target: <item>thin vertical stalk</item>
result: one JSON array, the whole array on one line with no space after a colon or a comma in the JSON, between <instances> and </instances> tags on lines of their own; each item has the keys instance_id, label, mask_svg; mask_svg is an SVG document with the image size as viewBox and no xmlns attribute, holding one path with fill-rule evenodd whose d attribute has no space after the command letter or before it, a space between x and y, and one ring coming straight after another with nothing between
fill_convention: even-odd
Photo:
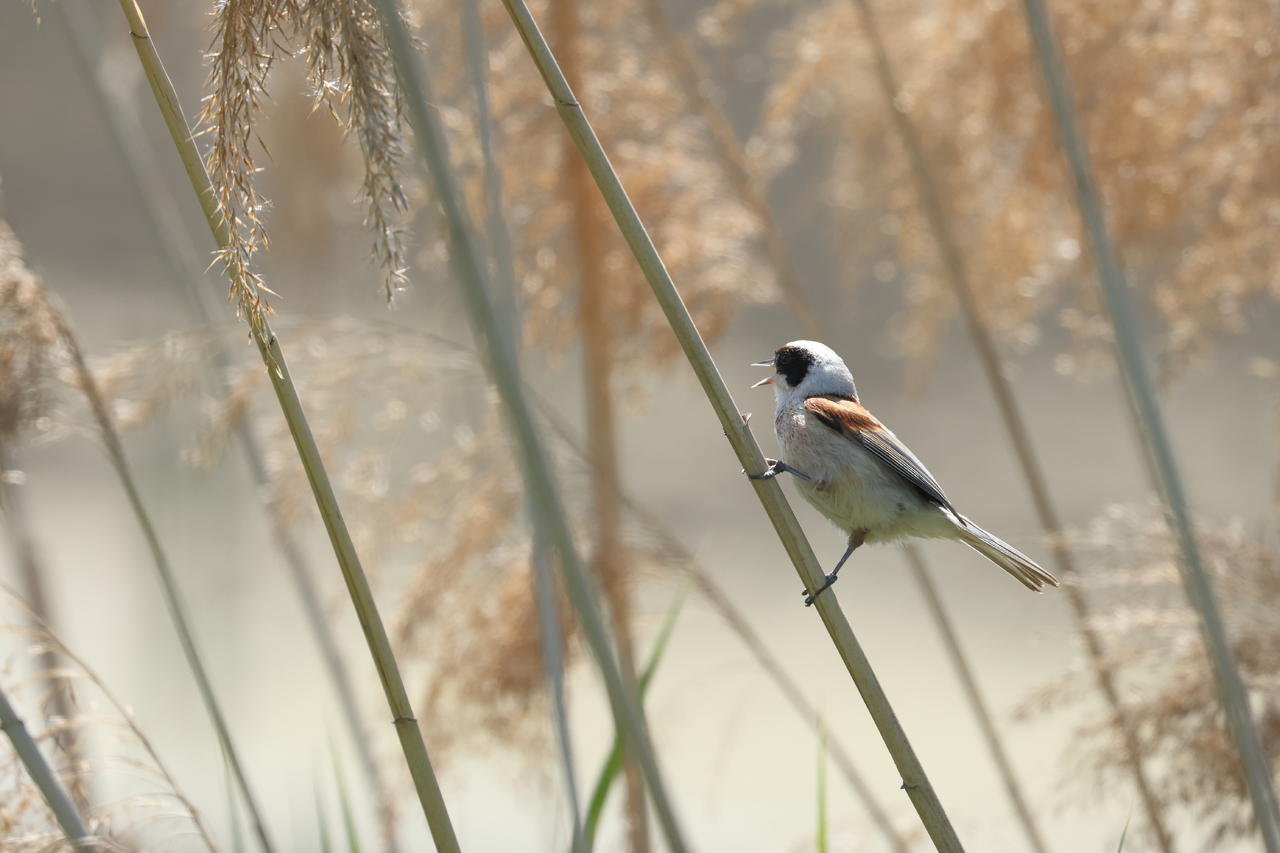
<instances>
[{"instance_id":1,"label":"thin vertical stalk","mask_svg":"<svg viewBox=\"0 0 1280 853\"><path fill-rule=\"evenodd\" d=\"M1141 745L1135 728L1123 704L1100 637L1090 622L1090 607L1082 590L1069 581L1076 576L1074 561L1062 534L1060 518L1023 416L992 335L978 305L963 254L951 228L938 182L928 163L917 128L899 104L897 79L869 0L852 0L872 50L877 81L896 131L906 151L919 198L949 285L957 300L968 333L974 345L1032 499L1032 505L1047 539L1057 573L1068 581L1061 589L1070 606L1098 687L1108 705L1121 739L1127 763L1147 819L1162 853L1173 853L1173 842L1162 813L1162 807L1143 766Z\"/></svg>"},{"instance_id":2,"label":"thin vertical stalk","mask_svg":"<svg viewBox=\"0 0 1280 853\"><path fill-rule=\"evenodd\" d=\"M8 480L4 475L13 469L14 461L11 454L0 444L0 513L3 517L14 561L18 568L25 600L38 627L53 624L46 583L46 569L41 560L27 513L25 486ZM78 736L73 724L72 689L69 679L60 673L58 657L54 649L44 646L35 659L39 676L48 680L53 713L63 721L63 729L52 736L72 766L70 793L78 809L85 810L89 804L83 772L85 766L84 743Z\"/></svg>"},{"instance_id":3,"label":"thin vertical stalk","mask_svg":"<svg viewBox=\"0 0 1280 853\"><path fill-rule=\"evenodd\" d=\"M161 583L162 593L179 638L184 657L195 679L204 705L211 718L220 747L238 789L246 804L254 830L263 849L270 852L274 848L267 833L262 811L252 790L194 638L191 621L166 552L161 543L153 520L143 501L114 421L67 318L51 304L47 303L49 313L70 356L80 389L88 401L109 459L126 494L128 502L142 533Z\"/></svg>"},{"instance_id":4,"label":"thin vertical stalk","mask_svg":"<svg viewBox=\"0 0 1280 853\"><path fill-rule=\"evenodd\" d=\"M216 327L201 285L206 281L204 265L197 261L200 253L183 223L181 215L157 167L157 160L144 133L122 115L126 108L108 89L91 62L90 40L80 13L87 7L62 2L50 4L53 16L68 36L76 68L126 172L146 222L175 286L182 282L191 314L204 329ZM253 433L247 412L235 421L234 433L254 485L263 501L272 537L282 557L338 699L339 708L370 785L370 792L381 815L382 829L391 852L396 849L394 803L376 763L361 716L350 674L337 644L311 570L277 503L269 498L271 481L260 445ZM228 375L234 361L220 339L216 338L208 365L209 385L217 395L225 393L221 377Z\"/></svg>"},{"instance_id":5,"label":"thin vertical stalk","mask_svg":"<svg viewBox=\"0 0 1280 853\"><path fill-rule=\"evenodd\" d=\"M637 692L637 667L631 614L632 606L631 576L627 568L621 532L620 482L613 394L614 347L608 298L610 283L604 267L604 231L596 214L599 203L590 175L570 139L565 138L562 158L563 184L567 205L572 213L572 231L579 278L578 324L582 344L583 396L586 408L587 464L590 471L590 570L603 591L623 679L631 692ZM550 5L553 27L564 71L571 83L582 87L585 77L580 48L579 0L556 0ZM624 748L625 810L628 840L631 853L646 853L650 847L643 777L633 754Z\"/></svg>"},{"instance_id":6,"label":"thin vertical stalk","mask_svg":"<svg viewBox=\"0 0 1280 853\"><path fill-rule=\"evenodd\" d=\"M450 853L460 848L425 744L366 575L362 567L290 375L280 342L265 319L248 324L295 444L366 639L421 806L437 849ZM225 248L231 238L218 208L210 181L173 88L135 0L119 0L137 52L172 139L217 244ZM234 277L244 276L246 271L234 266L227 271Z\"/></svg>"},{"instance_id":7,"label":"thin vertical stalk","mask_svg":"<svg viewBox=\"0 0 1280 853\"><path fill-rule=\"evenodd\" d=\"M1013 769L994 724L993 718L960 645L956 632L944 607L943 602L917 547L908 545L904 550L913 573L921 588L932 616L942 635L944 645L961 682L962 688L978 722L1002 781L1032 850L1042 853L1046 853L1046 846L1015 776Z\"/></svg>"},{"instance_id":8,"label":"thin vertical stalk","mask_svg":"<svg viewBox=\"0 0 1280 853\"><path fill-rule=\"evenodd\" d=\"M754 216L759 225L764 249L780 288L787 297L788 307L796 317L805 335L821 341L823 325L804 290L781 230L763 190L752 173L742 144L730 121L712 94L712 80L699 61L685 37L673 26L661 0L644 0L643 7L651 28L664 43L686 100L705 124L717 155L726 171L729 183L741 202Z\"/></svg>"},{"instance_id":9,"label":"thin vertical stalk","mask_svg":"<svg viewBox=\"0 0 1280 853\"><path fill-rule=\"evenodd\" d=\"M107 686L99 675L83 659L73 652L42 623L38 626L40 643L52 648L59 656L67 659L81 672L87 676L118 715L149 757L153 766L172 794L183 807L193 824L197 834L211 853L219 853L209 830L196 806L182 791L167 765L155 748L150 739L133 718L132 713Z\"/></svg>"},{"instance_id":10,"label":"thin vertical stalk","mask_svg":"<svg viewBox=\"0 0 1280 853\"><path fill-rule=\"evenodd\" d=\"M535 522L542 527L559 556L569 598L579 617L585 637L601 671L617 727L641 763L657 816L670 848L677 853L687 849L634 694L626 689L615 659L583 565L578 557L554 473L530 408L509 341L502 334L487 285L487 272L461 189L453 173L444 132L431 106L435 101L426 71L417 64L406 27L394 0L376 0L405 97L408 116L416 138L417 149L432 180L443 213L451 248L450 256L474 330L487 349L486 362L516 441Z\"/></svg>"},{"instance_id":11,"label":"thin vertical stalk","mask_svg":"<svg viewBox=\"0 0 1280 853\"><path fill-rule=\"evenodd\" d=\"M513 342L519 340L520 300L510 233L505 217L501 173L496 152L497 142L488 84L488 53L478 0L463 0L459 5L461 12L465 59L475 105L477 135L483 167L483 180L485 195L485 234L497 279L502 285L495 297L495 304Z\"/></svg>"},{"instance_id":12,"label":"thin vertical stalk","mask_svg":"<svg viewBox=\"0 0 1280 853\"><path fill-rule=\"evenodd\" d=\"M818 736L818 759L816 787L817 791L817 820L816 843L817 853L829 853L828 836L827 791L827 731L821 719L817 720Z\"/></svg>"},{"instance_id":13,"label":"thin vertical stalk","mask_svg":"<svg viewBox=\"0 0 1280 853\"><path fill-rule=\"evenodd\" d=\"M113 419L66 316L46 299L46 308L68 353L81 391L85 396L98 427L109 460L126 495L127 501L143 535L187 664L191 670L204 705L211 719L217 737L247 808L256 834L263 849L270 853L274 848L266 828L263 812L249 782L195 640L190 618L171 565L150 513L143 500Z\"/></svg>"},{"instance_id":14,"label":"thin vertical stalk","mask_svg":"<svg viewBox=\"0 0 1280 853\"><path fill-rule=\"evenodd\" d=\"M98 846L93 841L80 815L66 790L62 785L16 712L5 691L0 686L0 728L11 741L20 761L51 809L59 825L75 850L97 850Z\"/></svg>"},{"instance_id":15,"label":"thin vertical stalk","mask_svg":"<svg viewBox=\"0 0 1280 853\"><path fill-rule=\"evenodd\" d=\"M766 461L724 382L650 238L528 8L522 0L502 0L555 102L556 108L579 149L653 291L704 390L742 467L749 472L763 472ZM826 594L814 603L851 677L860 692L903 779L903 786L939 851L962 850L958 838L867 659L840 608L837 596ZM773 479L750 481L806 588L815 590L825 577L779 485Z\"/></svg>"},{"instance_id":16,"label":"thin vertical stalk","mask_svg":"<svg viewBox=\"0 0 1280 853\"><path fill-rule=\"evenodd\" d=\"M473 97L478 140L482 159L486 209L485 236L499 286L495 304L502 332L512 343L513 352L520 352L522 334L521 309L509 232L503 208L501 169L498 164L488 86L488 55L478 1L466 0L460 3L465 59ZM552 721L560 757L571 822L571 850L577 853L584 849L582 822L565 686L564 643L551 561L555 555L543 530L533 523L533 512L526 502L526 521L531 527L532 552L531 561L534 600L537 608L539 644L552 704Z\"/></svg>"},{"instance_id":17,"label":"thin vertical stalk","mask_svg":"<svg viewBox=\"0 0 1280 853\"><path fill-rule=\"evenodd\" d=\"M1092 252L1115 337L1116 353L1138 439L1163 502L1166 517L1177 538L1182 558L1178 563L1185 592L1196 613L1231 735L1235 742L1259 831L1268 853L1280 852L1280 812L1277 808L1270 765L1251 716L1248 694L1233 656L1227 631L1215 598L1212 583L1201 557L1182 480L1141 344L1138 321L1106 221L1088 150L1081 135L1070 91L1069 77L1058 50L1045 0L1023 0L1029 29L1048 94L1059 142L1067 162L1079 212Z\"/></svg>"},{"instance_id":18,"label":"thin vertical stalk","mask_svg":"<svg viewBox=\"0 0 1280 853\"><path fill-rule=\"evenodd\" d=\"M535 602L537 606L539 640L553 706L553 720L567 796L570 802L571 832L571 850L576 853L585 849L582 819L565 690L563 643L551 564L554 555L550 546L539 532L534 533L532 558Z\"/></svg>"},{"instance_id":19,"label":"thin vertical stalk","mask_svg":"<svg viewBox=\"0 0 1280 853\"><path fill-rule=\"evenodd\" d=\"M599 774L589 799L584 832L587 852L594 850L601 817L614 781L623 767L623 743L619 733L615 733L613 743ZM646 701L649 688L665 653L687 593L687 585L682 585L669 608L657 635L648 660L637 681L637 695L642 704Z\"/></svg>"}]
</instances>

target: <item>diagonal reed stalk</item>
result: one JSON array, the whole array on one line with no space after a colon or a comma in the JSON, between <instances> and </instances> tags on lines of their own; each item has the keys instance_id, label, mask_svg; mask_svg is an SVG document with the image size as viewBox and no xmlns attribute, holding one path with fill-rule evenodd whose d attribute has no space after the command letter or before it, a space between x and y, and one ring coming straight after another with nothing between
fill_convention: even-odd
<instances>
[{"instance_id":1,"label":"diagonal reed stalk","mask_svg":"<svg viewBox=\"0 0 1280 853\"><path fill-rule=\"evenodd\" d=\"M495 304L502 333L512 343L512 351L518 353L521 348L521 310L509 230L504 212L501 171L497 160L495 134L488 85L488 54L478 2L461 2L460 7L465 59L473 97L477 135L482 160L485 203L485 236L498 285ZM584 850L583 830L565 685L564 645L552 565L554 554L543 529L532 524L533 510L526 505L526 523L530 523L532 544L531 562L534 599L537 611L539 644L552 705L552 723L558 748L571 824L571 850L576 853Z\"/></svg>"},{"instance_id":2,"label":"diagonal reed stalk","mask_svg":"<svg viewBox=\"0 0 1280 853\"><path fill-rule=\"evenodd\" d=\"M899 85L870 0L851 0L872 50L876 79L896 132L906 151L920 203L946 275L979 358L1032 499L1032 505L1046 537L1059 575L1067 581L1061 589L1070 607L1098 687L1108 705L1118 731L1128 766L1156 841L1162 853L1172 853L1173 842L1163 816L1162 807L1143 766L1142 749L1135 726L1123 704L1100 637L1090 621L1090 607L1083 591L1068 580L1076 576L1074 562L1062 534L1061 522L1038 455L992 335L978 305L963 254L949 223L941 189L926 158L918 129L899 103ZM1039 835L1028 811L1022 824L1030 839ZM926 573L919 575L928 586L933 584ZM1013 777L1005 776L1006 787Z\"/></svg>"},{"instance_id":3,"label":"diagonal reed stalk","mask_svg":"<svg viewBox=\"0 0 1280 853\"><path fill-rule=\"evenodd\" d=\"M501 286L494 295L495 306L515 350L519 351L520 329L520 304L511 235L504 212L502 176L497 156L498 142L488 83L489 57L479 3L467 1L458 4L461 12L465 62L474 100L476 131L482 160L485 207L485 236L494 265L495 277Z\"/></svg>"},{"instance_id":4,"label":"diagonal reed stalk","mask_svg":"<svg viewBox=\"0 0 1280 853\"><path fill-rule=\"evenodd\" d=\"M1050 107L1071 178L1080 217L1089 241L1115 337L1115 354L1127 394L1130 411L1150 474L1161 496L1166 518L1178 541L1182 558L1178 564L1186 596L1196 613L1230 732L1233 737L1261 837L1268 853L1280 852L1280 815L1273 788L1272 771L1251 715L1248 694L1239 672L1208 573L1201 558L1182 480L1141 344L1136 314L1105 219L1103 204L1070 94L1069 76L1058 50L1045 0L1023 0L1028 27L1048 93Z\"/></svg>"},{"instance_id":5,"label":"diagonal reed stalk","mask_svg":"<svg viewBox=\"0 0 1280 853\"><path fill-rule=\"evenodd\" d=\"M623 742L616 732L613 743L598 774L589 799L584 831L587 851L593 851L600 823L610 790L619 773L623 771ZM658 632L648 660L637 680L637 695L642 705L668 646L687 594L687 584L682 584L669 607Z\"/></svg>"},{"instance_id":6,"label":"diagonal reed stalk","mask_svg":"<svg viewBox=\"0 0 1280 853\"><path fill-rule=\"evenodd\" d=\"M526 4L520 0L504 0L504 4L553 98L560 115L580 151L652 289L722 425L723 430L745 471L753 473L765 469L765 460L716 367L664 265ZM903 785L936 847L944 852L962 849L958 838L873 671L834 596L824 595L816 600L818 612L903 778ZM779 485L770 479L751 482L807 590L816 589L825 577Z\"/></svg>"},{"instance_id":7,"label":"diagonal reed stalk","mask_svg":"<svg viewBox=\"0 0 1280 853\"><path fill-rule=\"evenodd\" d=\"M11 703L4 689L0 686L0 729L10 740L19 759L50 808L73 849L93 851L100 848L93 841L74 803L43 755Z\"/></svg>"},{"instance_id":8,"label":"diagonal reed stalk","mask_svg":"<svg viewBox=\"0 0 1280 853\"><path fill-rule=\"evenodd\" d=\"M577 853L585 849L582 818L574 759L572 733L569 721L565 685L565 672L562 635L552 565L554 553L541 531L534 531L532 560L534 592L538 621L538 636L552 702L553 723L569 807L571 826L571 850Z\"/></svg>"},{"instance_id":9,"label":"diagonal reed stalk","mask_svg":"<svg viewBox=\"0 0 1280 853\"><path fill-rule=\"evenodd\" d=\"M69 661L88 678L119 717L145 752L154 768L166 785L168 790L182 806L191 821L198 836L210 853L219 853L219 849L213 840L212 835L203 818L193 802L183 793L167 764L156 749L151 740L134 719L131 711L107 685L99 674L82 658L66 646L35 614L30 614L36 623L36 638L41 645L49 647L60 657Z\"/></svg>"},{"instance_id":10,"label":"diagonal reed stalk","mask_svg":"<svg viewBox=\"0 0 1280 853\"><path fill-rule=\"evenodd\" d=\"M198 251L158 168L157 160L144 133L124 116L126 108L108 88L91 60L91 38L82 14L88 10L78 4L51 3L52 16L66 34L72 49L74 64L126 172L143 214L174 285L185 283L186 304L201 327L212 329L216 325L201 288L206 278ZM365 733L354 686L305 556L276 503L266 498L272 485L261 448L246 413L235 420L234 433L254 485L262 497L272 537L282 557L338 699L339 709L370 785L370 794L381 816L381 827L390 851L396 850L394 803ZM216 337L207 369L209 386L216 395L225 392L221 378L229 374L233 359L220 339Z\"/></svg>"},{"instance_id":11,"label":"diagonal reed stalk","mask_svg":"<svg viewBox=\"0 0 1280 853\"><path fill-rule=\"evenodd\" d=\"M367 578L363 570L284 359L283 349L264 316L248 323L303 465L367 642L417 794L437 849L449 853L460 848L424 741ZM227 224L219 211L208 175L181 110L177 94L164 69L136 0L120 0L120 6L129 26L131 37L159 108L215 240L221 249L230 244ZM234 262L228 268L229 275L239 280L249 272Z\"/></svg>"},{"instance_id":12,"label":"diagonal reed stalk","mask_svg":"<svg viewBox=\"0 0 1280 853\"><path fill-rule=\"evenodd\" d=\"M487 270L458 181L453 174L443 129L430 105L435 103L427 73L417 65L409 36L395 0L378 0L387 40L395 62L417 148L443 211L451 249L450 256L475 333L486 345L487 364L519 450L522 469L535 522L558 553L570 602L576 611L586 639L601 670L616 725L641 765L659 822L672 852L681 853L687 848L658 767L657 759L635 697L623 681L581 560L577 554L556 479L536 425L511 348L492 306Z\"/></svg>"},{"instance_id":13,"label":"diagonal reed stalk","mask_svg":"<svg viewBox=\"0 0 1280 853\"><path fill-rule=\"evenodd\" d=\"M565 138L562 163L564 199L572 214L572 241L578 272L579 293L577 319L582 348L582 390L586 408L587 464L590 470L589 528L591 532L589 570L602 588L623 678L630 692L637 692L637 666L632 615L633 585L622 536L621 477L618 459L616 418L613 392L616 342L611 329L610 284L605 262L604 234L598 214L599 203L590 175L570 140ZM581 86L587 71L581 57L580 0L552 0L550 14L566 77ZM630 853L646 853L651 848L642 774L634 755L624 748L625 814Z\"/></svg>"},{"instance_id":14,"label":"diagonal reed stalk","mask_svg":"<svg viewBox=\"0 0 1280 853\"><path fill-rule=\"evenodd\" d=\"M100 433L109 460L126 495L127 501L143 535L159 580L166 605L177 632L184 657L194 677L203 703L214 727L216 735L250 815L254 830L264 850L273 850L261 808L250 784L196 643L189 616L168 557L150 513L143 500L117 428L68 319L42 292L47 312L68 354L79 386L87 401Z\"/></svg>"},{"instance_id":15,"label":"diagonal reed stalk","mask_svg":"<svg viewBox=\"0 0 1280 853\"><path fill-rule=\"evenodd\" d=\"M11 555L21 579L23 596L37 625L51 625L53 621L46 583L46 567L41 559L27 512L25 485L9 480L5 475L16 468L11 453L0 440L0 513L11 549ZM62 673L55 649L45 647L39 652L36 662L37 671L49 680L51 712L63 721L62 729L52 736L74 769L70 782L70 793L78 809L87 810L89 800L86 782L82 771L87 764L85 743L78 735L74 725L73 690L70 682Z\"/></svg>"}]
</instances>

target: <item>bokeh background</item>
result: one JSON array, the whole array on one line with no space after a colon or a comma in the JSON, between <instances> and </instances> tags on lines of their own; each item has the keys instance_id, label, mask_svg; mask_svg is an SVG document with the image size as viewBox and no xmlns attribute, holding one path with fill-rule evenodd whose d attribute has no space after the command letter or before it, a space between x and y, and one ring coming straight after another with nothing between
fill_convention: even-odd
<instances>
[{"instance_id":1,"label":"bokeh background","mask_svg":"<svg viewBox=\"0 0 1280 853\"><path fill-rule=\"evenodd\" d=\"M322 824L341 837L341 778L365 847L384 844L378 809L271 528L279 514L297 537L351 676L375 756L396 801L401 849L427 847L376 678L264 377L215 266L198 283L218 319L201 323L163 250L101 106L141 135L151 192L173 199L163 225L187 238L203 271L212 249L114 3L44 0L0 6L0 211L91 357L189 606L198 640L280 849L319 850ZM919 200L914 172L879 82L865 19L851 1L656 4L637 1L582 3L533 4L554 43L577 54L579 92L767 454L772 399L748 364L817 329L851 365L864 402L912 446L967 514L1038 559L1050 554ZM253 140L271 245L254 259L273 296L277 325L401 656L464 850L567 850L570 826L531 609L518 481L450 271L439 214L406 157L405 284L389 304L363 221L361 149L314 99L304 58L281 56L271 72ZM1257 850L1211 689L1180 591L1109 352L1109 336L1019 4L946 0L875 6L880 38L899 81L892 105L912 122L1069 534L1081 588L1131 707L1177 849ZM1235 636L1274 649L1278 330L1276 229L1280 224L1274 10L1267 4L1122 2L1051 5L1190 493ZM620 482L719 584L808 696L914 850L928 847L883 745L687 367L602 208L576 178L562 128L499 4L482 4L495 132L527 380L578 436L588 429L592 346L606 346ZM53 371L49 409L8 442L7 485L19 491L48 590L50 627L126 705L222 846L253 845L151 571L148 553L85 405L62 371ZM891 849L835 769L819 794L820 739L697 590L685 602L645 705L661 762L692 844L700 850L814 850L819 799L826 798L832 850ZM1088 670L1076 622L1061 592L1032 595L967 549L943 542L923 550L1049 850L1116 850L1157 849ZM969 850L1030 850L917 585L896 547L860 551L835 591ZM167 851L203 847L152 777L134 767L135 743L87 684L79 720L90 790L126 846ZM412 10L458 166L478 212L487 208L459 4L425 0ZM626 603L625 630L643 662L682 583L682 568L643 526L627 520L602 585ZM214 49L210 3L145 3L153 35L191 119L199 112ZM567 637L568 693L579 786L590 785L614 732L596 672L574 635ZM4 675L36 731L49 719L21 610L7 606ZM587 551L600 547L592 473L563 445L558 459ZM1245 668L1267 745L1275 747L1276 658L1261 653ZM228 431L246 417L265 449L272 488L256 488ZM21 849L52 826L37 804L11 816L1 845ZM823 562L837 558L844 536L797 499L796 508ZM620 786L602 823L601 849L630 849ZM579 297L586 277L604 296L585 344ZM0 579L20 599L25 585L13 549L5 549ZM776 235L744 189L741 172L764 197ZM220 348L234 360L211 380L207 368ZM22 787L5 744L6 784Z\"/></svg>"}]
</instances>

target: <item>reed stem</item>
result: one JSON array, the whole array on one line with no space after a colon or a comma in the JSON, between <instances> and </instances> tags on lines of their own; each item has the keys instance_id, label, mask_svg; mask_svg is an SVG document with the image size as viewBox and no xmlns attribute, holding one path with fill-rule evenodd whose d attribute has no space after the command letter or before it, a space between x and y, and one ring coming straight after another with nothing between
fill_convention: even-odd
<instances>
[{"instance_id":1,"label":"reed stem","mask_svg":"<svg viewBox=\"0 0 1280 853\"><path fill-rule=\"evenodd\" d=\"M639 696L632 618L632 584L622 537L621 486L613 389L615 343L611 328L612 315L608 297L610 283L605 266L604 230L598 213L599 203L590 175L569 139L565 139L562 165L566 203L572 214L572 235L579 280L578 325L582 346L582 392L586 408L587 464L590 474L589 528L591 532L589 570L603 591L622 676L629 691ZM631 853L647 853L650 847L643 777L634 755L624 747L623 758L627 836ZM567 79L582 86L585 76L580 48L579 0L553 0L550 12ZM643 701L637 707L644 713Z\"/></svg>"},{"instance_id":2,"label":"reed stem","mask_svg":"<svg viewBox=\"0 0 1280 853\"><path fill-rule=\"evenodd\" d=\"M528 8L522 0L502 0L555 101L556 108L584 158L624 236L632 250L723 427L726 436L746 472L763 472L765 460L705 346L663 263ZM962 849L958 838L871 667L840 608L837 597L826 593L818 598L815 606L903 778L903 785L936 847L944 852ZM779 485L772 480L752 480L752 484L806 588L815 590L825 577Z\"/></svg>"},{"instance_id":3,"label":"reed stem","mask_svg":"<svg viewBox=\"0 0 1280 853\"><path fill-rule=\"evenodd\" d=\"M437 849L449 853L460 849L433 767L374 598L287 367L279 341L264 317L250 320L249 327L287 423L327 531L374 662L415 788ZM131 36L158 105L217 244L224 249L231 243L227 227L217 205L210 180L197 150L176 93L155 48L136 0L119 0L130 29ZM247 271L233 264L227 272L237 278L247 275Z\"/></svg>"},{"instance_id":4,"label":"reed stem","mask_svg":"<svg viewBox=\"0 0 1280 853\"><path fill-rule=\"evenodd\" d=\"M641 764L657 816L671 851L681 853L687 848L664 784L634 692L628 690L622 678L584 568L578 556L556 480L530 408L509 342L503 335L487 285L487 271L458 182L453 173L442 128L431 106L435 101L425 69L419 68L396 0L377 0L391 52L395 61L418 150L442 208L451 248L450 255L475 333L483 341L488 357L486 361L520 452L521 465L535 521L548 535L548 540L558 553L570 601L576 610L585 636L602 673L616 724Z\"/></svg>"},{"instance_id":5,"label":"reed stem","mask_svg":"<svg viewBox=\"0 0 1280 853\"><path fill-rule=\"evenodd\" d=\"M1162 499L1166 518L1178 541L1182 559L1178 563L1185 592L1197 616L1229 729L1234 740L1259 831L1268 853L1280 852L1280 816L1273 787L1271 766L1258 735L1250 709L1248 693L1239 673L1209 575L1200 555L1184 487L1143 350L1136 314L1106 221L1101 197L1070 93L1070 78L1059 53L1045 0L1023 0L1027 21L1038 62L1047 88L1050 107L1071 178L1078 209L1091 249L1115 337L1115 355L1123 380L1134 425L1144 457Z\"/></svg>"},{"instance_id":6,"label":"reed stem","mask_svg":"<svg viewBox=\"0 0 1280 853\"><path fill-rule=\"evenodd\" d=\"M0 510L11 549L11 554L21 579L23 596L38 626L54 624L46 584L46 567L40 557L27 512L25 485L7 479L4 474L14 470L15 463L11 453L0 443ZM76 731L71 682L60 673L61 667L55 649L43 647L36 658L36 666L39 676L48 680L52 713L62 721L61 730L52 735L54 741L67 758L72 768L69 792L78 810L88 810L89 799L83 771L87 767L85 744Z\"/></svg>"},{"instance_id":7,"label":"reed stem","mask_svg":"<svg viewBox=\"0 0 1280 853\"><path fill-rule=\"evenodd\" d=\"M41 752L11 703L6 692L0 686L0 729L9 739L28 774L46 801L72 847L77 850L96 851L99 847L94 842L72 800Z\"/></svg>"},{"instance_id":8,"label":"reed stem","mask_svg":"<svg viewBox=\"0 0 1280 853\"><path fill-rule=\"evenodd\" d=\"M496 154L496 143L488 86L488 55L478 2L461 2L459 6L461 11L465 58L475 104L477 134L483 165L483 180L485 191L485 237L499 286L495 295L495 307L502 334L512 342L512 352L521 351L522 317L509 230L504 212L501 171ZM526 522L531 528L531 560L533 595L537 610L539 643L552 706L552 723L558 748L571 822L571 851L581 853L585 846L565 685L564 642L552 565L554 554L544 530L533 524L533 513L526 500Z\"/></svg>"}]
</instances>

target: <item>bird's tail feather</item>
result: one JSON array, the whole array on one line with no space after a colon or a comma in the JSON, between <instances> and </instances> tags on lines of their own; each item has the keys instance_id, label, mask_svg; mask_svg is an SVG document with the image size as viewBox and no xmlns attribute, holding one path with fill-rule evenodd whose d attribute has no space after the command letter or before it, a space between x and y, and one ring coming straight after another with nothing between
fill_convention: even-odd
<instances>
[{"instance_id":1,"label":"bird's tail feather","mask_svg":"<svg viewBox=\"0 0 1280 853\"><path fill-rule=\"evenodd\" d=\"M1059 587L1059 580L1051 573L1019 551L963 516L957 516L957 531L961 540L1010 574L1030 589L1038 591L1046 584Z\"/></svg>"}]
</instances>

